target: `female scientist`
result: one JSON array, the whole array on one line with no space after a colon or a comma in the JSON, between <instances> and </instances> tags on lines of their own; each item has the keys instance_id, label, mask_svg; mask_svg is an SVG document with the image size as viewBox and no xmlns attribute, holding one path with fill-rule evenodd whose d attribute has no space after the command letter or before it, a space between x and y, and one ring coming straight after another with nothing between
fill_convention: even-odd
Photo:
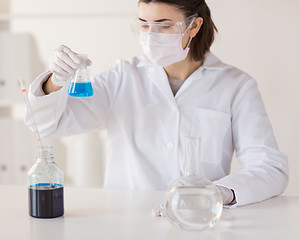
<instances>
[{"instance_id":1,"label":"female scientist","mask_svg":"<svg viewBox=\"0 0 299 240\"><path fill-rule=\"evenodd\" d=\"M76 98L68 96L68 89L71 78L80 61L76 53L66 46L61 46L51 54L50 71L41 74L31 85L29 96L42 137L49 136L63 136L104 129L108 131L107 148L107 164L104 187L119 189L145 189L166 190L171 183L182 175L184 162L183 143L184 136L202 136L202 168L205 176L214 182L220 190L225 204L232 204L239 206L264 200L283 192L288 182L288 171L287 158L279 150L256 83L249 75L229 65L223 63L209 51L214 38L216 28L211 18L210 11L204 0L139 0L139 16L133 26L145 55L136 57L130 62L119 60L114 68L92 78L94 94L91 98ZM234 150L244 169L239 172L230 175L230 167Z\"/></svg>"}]
</instances>

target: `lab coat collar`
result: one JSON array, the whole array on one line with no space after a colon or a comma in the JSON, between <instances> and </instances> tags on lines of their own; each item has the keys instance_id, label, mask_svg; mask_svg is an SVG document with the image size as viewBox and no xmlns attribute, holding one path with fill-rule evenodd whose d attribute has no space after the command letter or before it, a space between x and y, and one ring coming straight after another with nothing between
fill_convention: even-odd
<instances>
[{"instance_id":1,"label":"lab coat collar","mask_svg":"<svg viewBox=\"0 0 299 240\"><path fill-rule=\"evenodd\" d=\"M138 62L136 62L136 66L142 67L146 67L148 72L148 76L151 80L166 98L172 106L176 107L177 105L176 101L169 84L168 78L166 73L162 67L151 63L146 57L138 57L136 60L138 59ZM188 85L193 81L201 78L204 69L218 70L223 69L224 65L216 56L209 52L205 57L203 65L201 66L190 75L186 80L186 83L181 87L185 87Z\"/></svg>"},{"instance_id":2,"label":"lab coat collar","mask_svg":"<svg viewBox=\"0 0 299 240\"><path fill-rule=\"evenodd\" d=\"M148 69L148 77L166 98L169 103L173 106L176 107L177 105L169 83L167 74L166 73L163 68L157 65L155 65L151 64L151 65Z\"/></svg>"},{"instance_id":3,"label":"lab coat collar","mask_svg":"<svg viewBox=\"0 0 299 240\"><path fill-rule=\"evenodd\" d=\"M201 68L215 70L219 70L223 69L224 65L219 58L215 56L212 52L208 52L205 56L203 64L201 67Z\"/></svg>"}]
</instances>

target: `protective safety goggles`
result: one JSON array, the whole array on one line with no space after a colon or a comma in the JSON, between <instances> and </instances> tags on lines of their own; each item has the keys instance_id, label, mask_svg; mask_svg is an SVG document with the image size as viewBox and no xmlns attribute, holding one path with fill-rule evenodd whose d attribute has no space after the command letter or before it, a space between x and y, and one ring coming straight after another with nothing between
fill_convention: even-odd
<instances>
[{"instance_id":1,"label":"protective safety goggles","mask_svg":"<svg viewBox=\"0 0 299 240\"><path fill-rule=\"evenodd\" d=\"M167 23L163 23L155 22L154 23L143 21L138 18L137 18L133 21L131 25L133 32L137 37L144 32L158 33L175 34L181 34L183 35L190 27L194 20L197 16L197 14L195 14L188 17L183 21L173 23L171 22Z\"/></svg>"}]
</instances>

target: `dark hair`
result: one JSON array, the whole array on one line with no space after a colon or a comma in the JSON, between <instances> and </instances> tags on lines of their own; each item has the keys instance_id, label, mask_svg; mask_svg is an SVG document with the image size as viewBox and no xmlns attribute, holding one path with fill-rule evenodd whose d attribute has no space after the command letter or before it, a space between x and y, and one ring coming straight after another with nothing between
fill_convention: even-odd
<instances>
[{"instance_id":1,"label":"dark hair","mask_svg":"<svg viewBox=\"0 0 299 240\"><path fill-rule=\"evenodd\" d=\"M144 3L159 2L169 4L174 6L178 9L182 11L186 18L197 13L198 17L203 17L203 24L201 28L197 34L192 40L190 44L190 53L192 58L196 61L203 60L205 54L209 51L212 44L214 40L214 33L218 31L213 21L212 20L210 10L205 1L206 0L139 0L139 3L143 2Z\"/></svg>"}]
</instances>

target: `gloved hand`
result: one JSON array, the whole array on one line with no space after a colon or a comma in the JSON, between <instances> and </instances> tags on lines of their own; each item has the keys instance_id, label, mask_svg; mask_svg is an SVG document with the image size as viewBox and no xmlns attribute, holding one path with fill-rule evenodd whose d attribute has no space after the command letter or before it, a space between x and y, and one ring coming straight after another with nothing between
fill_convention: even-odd
<instances>
[{"instance_id":1,"label":"gloved hand","mask_svg":"<svg viewBox=\"0 0 299 240\"><path fill-rule=\"evenodd\" d=\"M75 72L79 65L81 61L79 57L78 58L77 53L73 52L69 47L62 45L55 49L52 53L50 59L50 71L52 72L52 76L51 79L54 84L58 86L62 86L65 85ZM87 64L88 66L91 65L91 61L92 60L88 59Z\"/></svg>"},{"instance_id":2,"label":"gloved hand","mask_svg":"<svg viewBox=\"0 0 299 240\"><path fill-rule=\"evenodd\" d=\"M216 186L218 189L222 197L223 203L223 205L228 205L233 204L235 203L234 199L235 200L234 192L232 190L225 187L216 185Z\"/></svg>"}]
</instances>

